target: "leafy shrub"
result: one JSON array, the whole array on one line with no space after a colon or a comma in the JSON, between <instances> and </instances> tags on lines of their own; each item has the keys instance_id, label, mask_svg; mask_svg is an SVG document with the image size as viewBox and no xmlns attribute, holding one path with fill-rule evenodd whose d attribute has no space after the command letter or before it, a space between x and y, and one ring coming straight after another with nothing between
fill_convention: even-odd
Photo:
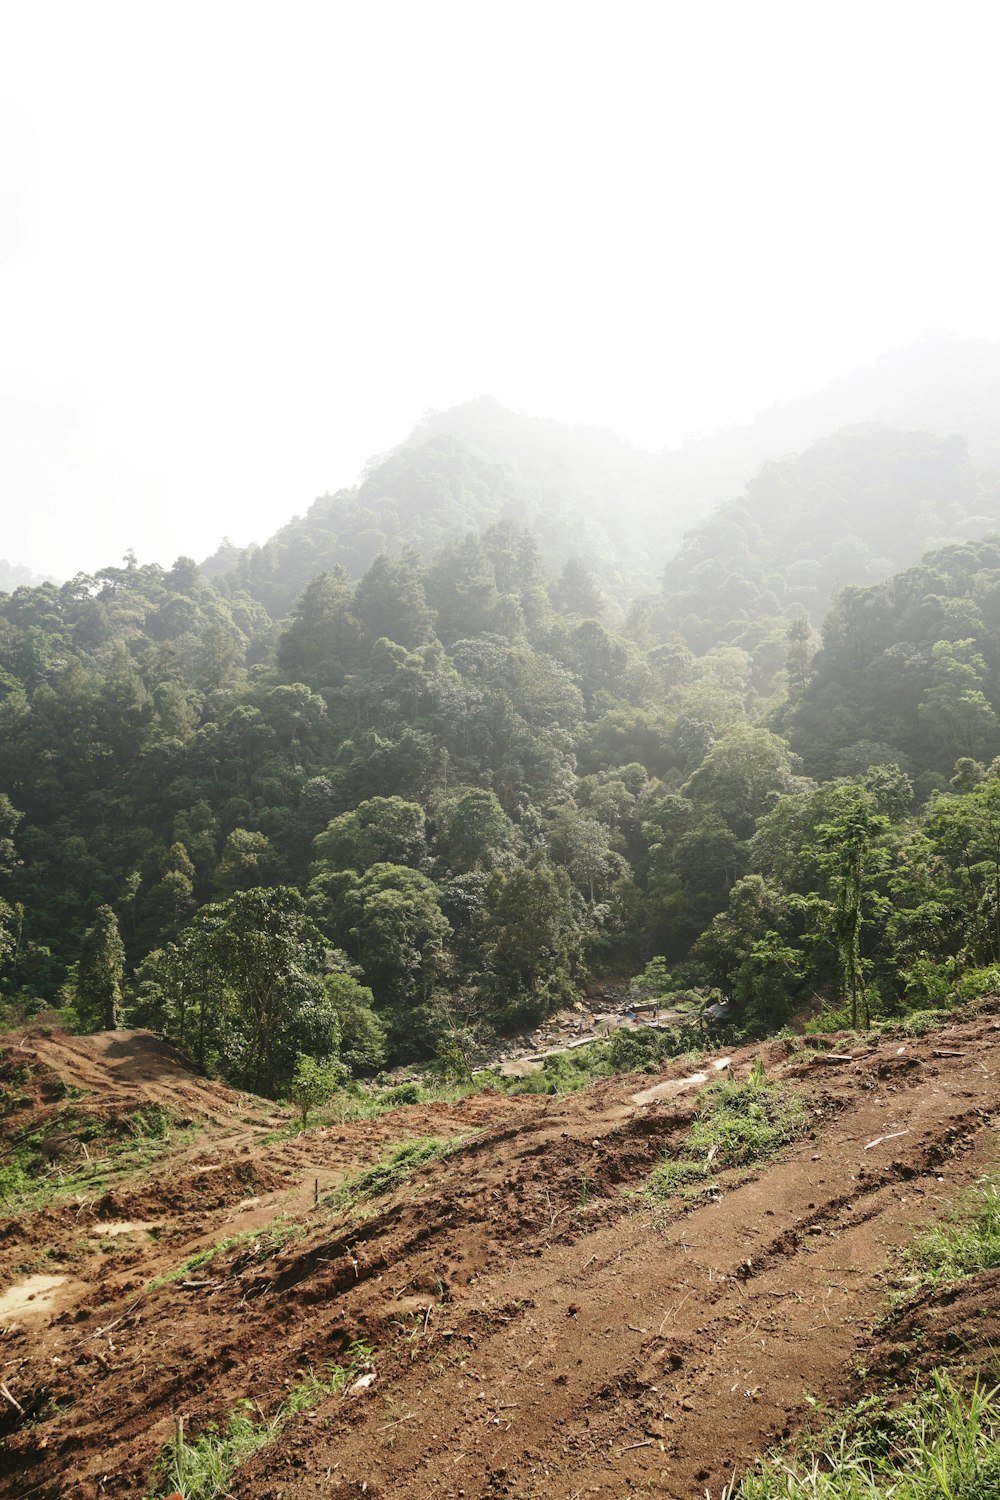
<instances>
[{"instance_id":1,"label":"leafy shrub","mask_svg":"<svg viewBox=\"0 0 1000 1500\"><path fill-rule=\"evenodd\" d=\"M918 956L903 971L906 984L905 1001L907 1007L916 1010L923 1010L946 1005L953 991L956 967L956 960L950 957L944 963L937 963L925 956Z\"/></svg>"},{"instance_id":2,"label":"leafy shrub","mask_svg":"<svg viewBox=\"0 0 1000 1500\"><path fill-rule=\"evenodd\" d=\"M296 1057L294 1069L289 1088L289 1097L300 1111L303 1129L307 1127L310 1111L329 1101L346 1078L346 1067L336 1058L322 1059L300 1053Z\"/></svg>"},{"instance_id":3,"label":"leafy shrub","mask_svg":"<svg viewBox=\"0 0 1000 1500\"><path fill-rule=\"evenodd\" d=\"M558 1052L544 1058L543 1063L544 1075L552 1085L551 1092L559 1093L575 1092L597 1078L610 1076L613 1071L609 1063L607 1046L598 1041L581 1047Z\"/></svg>"},{"instance_id":4,"label":"leafy shrub","mask_svg":"<svg viewBox=\"0 0 1000 1500\"><path fill-rule=\"evenodd\" d=\"M607 1043L609 1060L614 1072L639 1071L648 1064L657 1062L664 1054L663 1036L651 1028L632 1030L618 1028Z\"/></svg>"},{"instance_id":5,"label":"leafy shrub","mask_svg":"<svg viewBox=\"0 0 1000 1500\"><path fill-rule=\"evenodd\" d=\"M920 1036L939 1025L949 1017L949 1011L942 1009L927 1009L915 1011L907 1015L901 1023L902 1029L907 1036L913 1037Z\"/></svg>"},{"instance_id":6,"label":"leafy shrub","mask_svg":"<svg viewBox=\"0 0 1000 1500\"><path fill-rule=\"evenodd\" d=\"M466 1042L460 1033L450 1033L439 1041L436 1051L436 1065L441 1077L448 1082L465 1083L471 1081L472 1075Z\"/></svg>"},{"instance_id":7,"label":"leafy shrub","mask_svg":"<svg viewBox=\"0 0 1000 1500\"><path fill-rule=\"evenodd\" d=\"M985 994L1000 994L1000 971L995 966L990 968L970 969L964 971L953 986L952 999L959 1003L977 1000Z\"/></svg>"},{"instance_id":8,"label":"leafy shrub","mask_svg":"<svg viewBox=\"0 0 1000 1500\"><path fill-rule=\"evenodd\" d=\"M138 1108L132 1112L129 1125L136 1136L152 1139L162 1139L169 1133L172 1123L170 1114L158 1105L149 1104Z\"/></svg>"},{"instance_id":9,"label":"leafy shrub","mask_svg":"<svg viewBox=\"0 0 1000 1500\"><path fill-rule=\"evenodd\" d=\"M423 1097L423 1091L419 1083L409 1082L390 1087L378 1096L380 1103L395 1106L421 1103Z\"/></svg>"}]
</instances>

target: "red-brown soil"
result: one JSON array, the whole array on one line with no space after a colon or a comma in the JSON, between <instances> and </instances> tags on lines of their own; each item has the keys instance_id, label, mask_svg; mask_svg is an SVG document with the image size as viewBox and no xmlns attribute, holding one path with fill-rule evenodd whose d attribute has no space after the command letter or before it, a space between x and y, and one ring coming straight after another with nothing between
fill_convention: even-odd
<instances>
[{"instance_id":1,"label":"red-brown soil","mask_svg":"<svg viewBox=\"0 0 1000 1500\"><path fill-rule=\"evenodd\" d=\"M943 1364L971 1370L991 1361L1000 1272L919 1299L887 1321L888 1293L903 1249L920 1229L952 1212L965 1189L996 1164L994 1116L1000 1106L1000 1001L987 1000L926 1037L836 1043L849 1062L785 1041L733 1052L730 1071L742 1077L757 1058L804 1101L810 1126L780 1159L718 1176L719 1193L653 1213L636 1191L659 1160L682 1140L704 1085L684 1081L690 1066L608 1082L572 1096L511 1098L487 1092L450 1106L409 1106L372 1121L274 1139L276 1109L195 1077L179 1055L144 1033L10 1038L0 1068L27 1061L33 1077L3 1125L8 1137L61 1104L43 1096L54 1079L88 1091L74 1105L112 1111L144 1098L202 1125L200 1134L94 1201L56 1203L0 1228L0 1293L31 1272L67 1276L49 1309L0 1321L0 1379L27 1414L0 1410L0 1496L46 1500L144 1495L152 1465L180 1415L190 1436L249 1399L270 1413L306 1371L336 1360L359 1337L376 1347L374 1381L296 1417L234 1476L230 1493L239 1500L299 1500L326 1495L497 1497L714 1497L766 1447L809 1419L816 1402L834 1407L874 1381ZM311 1201L407 1137L470 1133L454 1154L418 1169L400 1188L353 1211ZM148 1283L222 1238L284 1216L297 1232L263 1260L244 1242L184 1278L151 1290ZM123 1221L156 1226L98 1236L93 1230ZM643 1105L635 1095L668 1083Z\"/></svg>"}]
</instances>

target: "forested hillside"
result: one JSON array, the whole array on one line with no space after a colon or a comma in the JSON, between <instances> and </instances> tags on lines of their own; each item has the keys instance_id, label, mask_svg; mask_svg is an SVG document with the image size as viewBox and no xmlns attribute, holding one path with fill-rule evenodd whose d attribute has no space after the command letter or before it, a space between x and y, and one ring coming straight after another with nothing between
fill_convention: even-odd
<instances>
[{"instance_id":1,"label":"forested hillside","mask_svg":"<svg viewBox=\"0 0 1000 1500\"><path fill-rule=\"evenodd\" d=\"M256 553L214 582L183 557L169 569L134 561L65 584L18 588L0 603L0 957L8 1012L58 1003L71 1023L92 1029L127 1018L164 1029L233 1081L271 1093L284 1089L297 1055L336 1056L357 1073L450 1047L470 1056L490 1029L515 1030L571 1000L591 974L627 974L658 994L731 994L742 1029L773 1029L798 1012L845 1007L855 1018L948 1002L1000 962L1000 540L944 546L889 580L838 594L818 646L810 625L845 578L889 573L937 536L985 529L994 490L973 470L960 440L852 428L764 470L742 502L694 535L668 574L666 593L616 614L605 601L622 580L589 570L574 554L554 568L531 528L490 515L517 496L536 520L523 469L479 453L448 512L430 503L459 449L429 423L419 445L373 466L370 551L319 573L308 524L288 528L270 576ZM403 488L423 471L429 488L412 515L486 522L430 552L384 552ZM596 457L565 503L585 482L610 534L616 496Z\"/></svg>"},{"instance_id":2,"label":"forested hillside","mask_svg":"<svg viewBox=\"0 0 1000 1500\"><path fill-rule=\"evenodd\" d=\"M960 437L940 438L878 426L844 428L800 454L766 464L748 486L745 496L719 507L710 518L692 531L665 569L662 600L651 615L651 625L665 637L677 635L698 652L718 642L756 642L765 622L804 613L818 627L836 594L847 586L878 582L919 560L924 551L943 542L979 536L1000 524L1000 481L979 476Z\"/></svg>"},{"instance_id":3,"label":"forested hillside","mask_svg":"<svg viewBox=\"0 0 1000 1500\"><path fill-rule=\"evenodd\" d=\"M531 530L551 571L576 556L597 572L609 603L625 608L639 591L653 587L689 529L726 502L734 504L686 545L679 561L680 576L710 557L742 584L734 606L742 620L772 609L771 591L783 598L783 583L768 576L796 564L786 584L790 601L800 598L818 623L834 592L847 583L874 582L915 560L928 545L983 532L960 529L975 514L975 469L1000 469L1000 452L993 415L1000 402L1000 350L985 341L936 334L900 349L806 399L773 408L745 426L713 433L658 454L638 450L611 433L523 416L486 397L422 419L408 440L370 462L359 484L325 495L261 546L239 549L226 542L203 566L206 575L248 592L277 617L286 613L317 572L339 565L358 578L381 552L412 546L425 558L458 536L506 520ZM924 487L917 532L903 551L891 518L908 505L913 484ZM820 446L812 457L802 450L850 425L894 427L896 436L858 435ZM824 552L818 559L800 550L814 532ZM776 534L758 536L774 504ZM984 483L983 503L995 507L995 483ZM882 534L870 507L887 504ZM681 605L669 583L671 626ZM961 437L971 458L945 439ZM695 599L695 614L708 612L708 601ZM822 515L826 493L833 513Z\"/></svg>"},{"instance_id":4,"label":"forested hillside","mask_svg":"<svg viewBox=\"0 0 1000 1500\"><path fill-rule=\"evenodd\" d=\"M922 431L939 438L962 435L977 469L1000 470L1000 437L994 415L1000 406L1000 347L990 341L934 330L837 380L817 393L770 407L745 426L712 433L686 443L675 458L678 477L696 505L707 496L713 503L740 492L747 481L764 463L800 451L845 426L874 423L908 431Z\"/></svg>"},{"instance_id":5,"label":"forested hillside","mask_svg":"<svg viewBox=\"0 0 1000 1500\"><path fill-rule=\"evenodd\" d=\"M813 660L810 678L793 687L777 719L814 774L821 776L852 771L875 757L906 767L915 774L922 795L945 787L947 777L958 758L988 758L995 753L1000 677L1000 541L995 534L986 540L947 547L926 556L920 565L869 589L849 588L840 596L824 624L822 648Z\"/></svg>"},{"instance_id":6,"label":"forested hillside","mask_svg":"<svg viewBox=\"0 0 1000 1500\"><path fill-rule=\"evenodd\" d=\"M505 521L531 529L549 566L557 570L574 554L600 566L603 588L624 603L639 582L652 583L658 565L679 541L691 514L682 493L672 483L669 459L635 449L611 433L525 417L485 397L448 412L426 416L408 440L370 463L359 485L324 496L262 546L235 553L226 546L203 566L207 574L252 594L276 615L285 614L318 571L341 565L353 578L362 575L381 552L395 553L410 545L426 558L459 535Z\"/></svg>"}]
</instances>

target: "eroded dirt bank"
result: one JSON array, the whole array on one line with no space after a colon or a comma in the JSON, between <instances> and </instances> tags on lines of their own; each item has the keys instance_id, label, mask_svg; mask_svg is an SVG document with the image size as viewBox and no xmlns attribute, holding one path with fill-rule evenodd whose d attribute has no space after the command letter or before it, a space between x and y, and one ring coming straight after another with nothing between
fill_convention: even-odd
<instances>
[{"instance_id":1,"label":"eroded dirt bank","mask_svg":"<svg viewBox=\"0 0 1000 1500\"><path fill-rule=\"evenodd\" d=\"M67 1277L45 1310L26 1308L2 1322L0 1377L22 1408L1 1412L0 1495L74 1500L140 1495L179 1414L191 1435L248 1399L271 1412L306 1371L336 1360L359 1337L376 1347L374 1381L295 1418L232 1479L231 1494L258 1500L301 1500L321 1495L513 1497L714 1496L769 1443L809 1417L814 1400L836 1405L898 1359L899 1341L878 1327L886 1312L887 1274L915 1231L949 1212L964 1189L995 1164L994 1116L1000 1106L1000 1002L988 1001L932 1035L834 1047L849 1063L784 1042L732 1052L728 1071L742 1077L757 1058L804 1101L808 1129L779 1160L716 1176L702 1198L653 1213L635 1193L658 1160L682 1141L704 1086L679 1065L555 1099L475 1095L456 1106L408 1107L375 1121L272 1140L273 1112L165 1063L153 1079L140 1077L150 1044L134 1033L132 1065L111 1057L104 1083L99 1039L11 1041L43 1071L76 1067L73 1087L194 1090L180 1107L201 1122L201 1133L98 1202L51 1204L0 1231L1 1291L46 1247L45 1273ZM464 1137L454 1154L420 1168L395 1192L351 1206L313 1199L402 1139L427 1134ZM972 1300L928 1298L909 1313L923 1358L973 1359L977 1308L999 1300L991 1281ZM241 1242L189 1275L149 1288L195 1252L235 1233ZM276 1249L248 1232L281 1225ZM113 1223L142 1226L97 1235Z\"/></svg>"}]
</instances>

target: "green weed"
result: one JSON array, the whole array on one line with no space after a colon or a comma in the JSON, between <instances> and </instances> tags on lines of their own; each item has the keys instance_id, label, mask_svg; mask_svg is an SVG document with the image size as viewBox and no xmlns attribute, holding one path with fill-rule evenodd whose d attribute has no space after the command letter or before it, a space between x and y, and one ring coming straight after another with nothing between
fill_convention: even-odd
<instances>
[{"instance_id":1,"label":"green weed","mask_svg":"<svg viewBox=\"0 0 1000 1500\"><path fill-rule=\"evenodd\" d=\"M790 1461L777 1457L764 1462L756 1472L723 1489L721 1500L1000 1500L1000 1409L996 1389L985 1392L977 1387L967 1396L942 1372L935 1372L929 1389L910 1403L891 1411L882 1402L870 1402L851 1421L838 1423L813 1445L807 1457Z\"/></svg>"},{"instance_id":2,"label":"green weed","mask_svg":"<svg viewBox=\"0 0 1000 1500\"><path fill-rule=\"evenodd\" d=\"M909 1037L921 1036L938 1027L951 1018L951 1013L947 1010L939 1008L933 1008L914 1011L905 1016L901 1023L901 1030Z\"/></svg>"},{"instance_id":3,"label":"green weed","mask_svg":"<svg viewBox=\"0 0 1000 1500\"><path fill-rule=\"evenodd\" d=\"M541 1072L519 1079L506 1080L495 1074L496 1084L510 1094L558 1094L575 1092L600 1080L627 1072L656 1073L664 1062L686 1056L694 1063L703 1038L695 1026L682 1026L674 1029L661 1031L650 1027L616 1030L609 1041L596 1040L581 1046L551 1054L543 1059Z\"/></svg>"},{"instance_id":4,"label":"green weed","mask_svg":"<svg viewBox=\"0 0 1000 1500\"><path fill-rule=\"evenodd\" d=\"M777 1084L768 1080L757 1063L748 1078L740 1082L730 1080L707 1087L687 1139L676 1156L665 1159L648 1177L646 1196L660 1201L708 1176L713 1167L742 1167L772 1155L801 1131L805 1116L800 1101Z\"/></svg>"},{"instance_id":5,"label":"green weed","mask_svg":"<svg viewBox=\"0 0 1000 1500\"><path fill-rule=\"evenodd\" d=\"M381 1089L356 1081L347 1082L331 1100L310 1113L310 1129L348 1124L356 1121L377 1119L399 1107L414 1104L455 1103L468 1096L488 1088L499 1089L502 1081L495 1074L479 1074L474 1082L462 1083L446 1082L428 1073L422 1082L411 1081ZM301 1118L295 1117L284 1127L263 1137L262 1144L276 1143L300 1135L303 1130Z\"/></svg>"},{"instance_id":6,"label":"green weed","mask_svg":"<svg viewBox=\"0 0 1000 1500\"><path fill-rule=\"evenodd\" d=\"M16 1161L5 1165L0 1165L0 1203L14 1202L23 1196L27 1190L30 1183L30 1178L20 1163Z\"/></svg>"},{"instance_id":7,"label":"green weed","mask_svg":"<svg viewBox=\"0 0 1000 1500\"><path fill-rule=\"evenodd\" d=\"M311 1409L329 1396L343 1393L362 1371L371 1367L374 1349L360 1340L348 1346L346 1364L328 1364L319 1371L309 1371L292 1389L287 1399L268 1417L253 1402L245 1401L231 1416L225 1429L211 1423L191 1442L180 1432L165 1449L155 1467L147 1500L179 1491L186 1500L212 1500L228 1492L229 1483L239 1466L274 1439L294 1415Z\"/></svg>"},{"instance_id":8,"label":"green weed","mask_svg":"<svg viewBox=\"0 0 1000 1500\"><path fill-rule=\"evenodd\" d=\"M150 1282L147 1289L153 1291L184 1278L193 1272L209 1264L218 1256L234 1249L247 1246L251 1260L263 1261L285 1245L295 1234L303 1232L303 1226L283 1216L263 1229L249 1229L223 1238L215 1244L196 1253L175 1268Z\"/></svg>"},{"instance_id":9,"label":"green weed","mask_svg":"<svg viewBox=\"0 0 1000 1500\"><path fill-rule=\"evenodd\" d=\"M101 1193L152 1164L166 1152L193 1139L202 1127L186 1122L179 1124L159 1106L145 1106L112 1120L82 1118L70 1108L51 1116L43 1126L15 1137L0 1168L0 1198L8 1211L27 1212L67 1197Z\"/></svg>"},{"instance_id":10,"label":"green weed","mask_svg":"<svg viewBox=\"0 0 1000 1500\"><path fill-rule=\"evenodd\" d=\"M429 1162L443 1158L455 1151L468 1139L467 1135L448 1139L421 1137L402 1144L374 1165L346 1179L336 1188L327 1201L352 1201L382 1195L395 1189L417 1168Z\"/></svg>"},{"instance_id":11,"label":"green weed","mask_svg":"<svg viewBox=\"0 0 1000 1500\"><path fill-rule=\"evenodd\" d=\"M972 1216L961 1221L935 1228L918 1240L907 1255L923 1285L949 1282L1000 1266L1000 1191L994 1182L984 1180L978 1186L972 1199Z\"/></svg>"}]
</instances>

